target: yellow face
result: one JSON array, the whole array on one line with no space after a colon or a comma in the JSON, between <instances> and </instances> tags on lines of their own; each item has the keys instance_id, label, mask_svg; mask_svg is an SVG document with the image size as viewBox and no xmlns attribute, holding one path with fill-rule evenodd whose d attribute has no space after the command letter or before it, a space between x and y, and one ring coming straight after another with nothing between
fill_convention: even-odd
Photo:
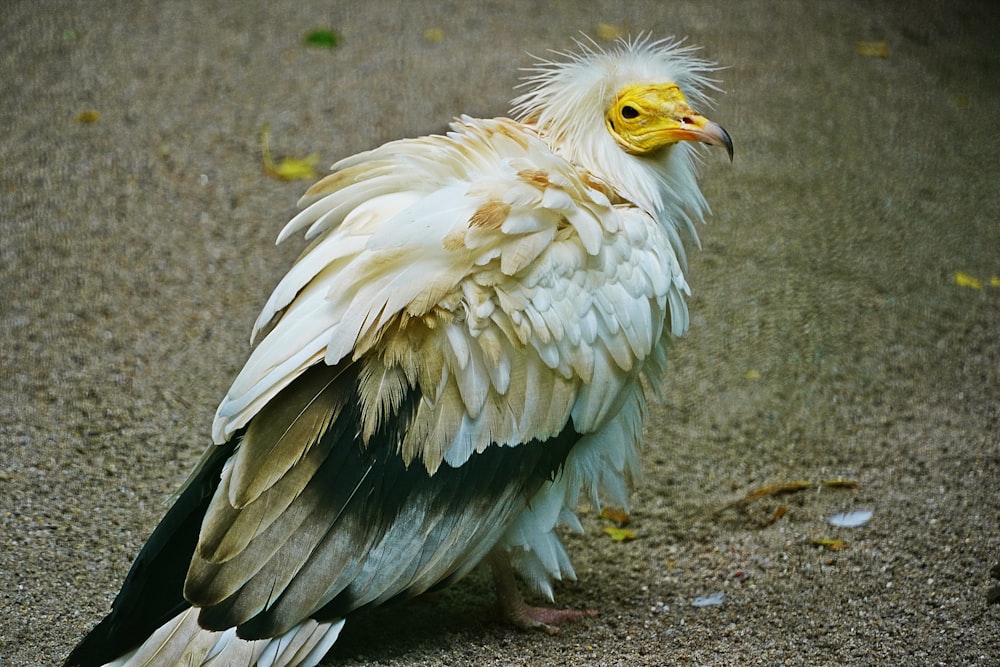
<instances>
[{"instance_id":1,"label":"yellow face","mask_svg":"<svg viewBox=\"0 0 1000 667\"><path fill-rule=\"evenodd\" d=\"M719 125L700 115L690 107L685 97L676 84L637 85L628 86L619 91L606 114L606 127L619 145L627 152L638 155L647 155L666 146L682 141L695 141L726 148L731 160L733 153L732 142L727 132Z\"/></svg>"}]
</instances>

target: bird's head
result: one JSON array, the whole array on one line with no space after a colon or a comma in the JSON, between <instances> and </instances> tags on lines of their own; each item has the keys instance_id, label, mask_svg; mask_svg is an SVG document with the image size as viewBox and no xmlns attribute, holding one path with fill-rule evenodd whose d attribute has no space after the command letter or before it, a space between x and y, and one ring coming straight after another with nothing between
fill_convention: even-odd
<instances>
[{"instance_id":1,"label":"bird's head","mask_svg":"<svg viewBox=\"0 0 1000 667\"><path fill-rule=\"evenodd\" d=\"M514 100L513 113L524 122L534 125L553 150L605 181L627 199L661 217L683 211L683 216L701 217L707 208L695 181L695 143L724 147L732 159L733 145L728 133L718 123L712 122L695 110L708 105L707 91L718 90L711 75L718 67L694 56L695 49L672 39L654 41L641 37L635 40L619 40L610 50L578 42L579 52L559 55L557 60L541 60L529 69L523 85L527 90Z\"/></svg>"},{"instance_id":2,"label":"bird's head","mask_svg":"<svg viewBox=\"0 0 1000 667\"><path fill-rule=\"evenodd\" d=\"M624 151L637 155L649 155L682 141L700 142L726 148L731 160L733 156L733 145L728 133L717 123L710 121L693 109L677 84L671 83L644 83L628 85L617 91L605 113L606 129Z\"/></svg>"}]
</instances>

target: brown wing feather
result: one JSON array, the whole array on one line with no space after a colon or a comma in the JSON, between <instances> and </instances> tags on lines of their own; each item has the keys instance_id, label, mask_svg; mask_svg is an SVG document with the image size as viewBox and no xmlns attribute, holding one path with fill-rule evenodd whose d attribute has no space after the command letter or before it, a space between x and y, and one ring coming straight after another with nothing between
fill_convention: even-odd
<instances>
[{"instance_id":1,"label":"brown wing feather","mask_svg":"<svg viewBox=\"0 0 1000 667\"><path fill-rule=\"evenodd\" d=\"M339 375L334 373L310 373L284 391L279 400L269 402L249 424L234 461L228 499L234 508L243 508L258 498L303 459L343 408L343 402L347 394L337 383Z\"/></svg>"}]
</instances>

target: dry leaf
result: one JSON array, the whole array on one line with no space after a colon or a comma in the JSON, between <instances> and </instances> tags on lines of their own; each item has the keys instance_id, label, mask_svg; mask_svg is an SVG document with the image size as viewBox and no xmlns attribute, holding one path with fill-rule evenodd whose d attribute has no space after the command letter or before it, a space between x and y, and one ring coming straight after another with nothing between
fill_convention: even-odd
<instances>
[{"instance_id":1,"label":"dry leaf","mask_svg":"<svg viewBox=\"0 0 1000 667\"><path fill-rule=\"evenodd\" d=\"M810 538L809 542L814 545L821 546L831 551L843 550L849 548L849 544L844 540L832 538Z\"/></svg>"},{"instance_id":2,"label":"dry leaf","mask_svg":"<svg viewBox=\"0 0 1000 667\"><path fill-rule=\"evenodd\" d=\"M982 289L983 286L982 281L964 272L959 271L954 273L954 280L957 286L975 289Z\"/></svg>"},{"instance_id":3,"label":"dry leaf","mask_svg":"<svg viewBox=\"0 0 1000 667\"><path fill-rule=\"evenodd\" d=\"M858 54L867 57L871 57L890 58L890 50L887 44L882 41L858 41L856 44L856 50Z\"/></svg>"},{"instance_id":4,"label":"dry leaf","mask_svg":"<svg viewBox=\"0 0 1000 667\"><path fill-rule=\"evenodd\" d=\"M272 161L269 145L269 125L265 123L262 127L260 134L261 148L265 171L268 175L281 180L313 180L318 177L314 166L318 163L319 155L314 153L304 158L285 158L276 164Z\"/></svg>"},{"instance_id":5,"label":"dry leaf","mask_svg":"<svg viewBox=\"0 0 1000 667\"><path fill-rule=\"evenodd\" d=\"M603 528L603 532L609 536L614 542L622 542L634 540L637 537L634 531L629 529L611 526L607 526Z\"/></svg>"},{"instance_id":6,"label":"dry leaf","mask_svg":"<svg viewBox=\"0 0 1000 667\"><path fill-rule=\"evenodd\" d=\"M771 517L766 523L765 526L771 525L783 517L787 512L787 506L779 506L775 511Z\"/></svg>"},{"instance_id":7,"label":"dry leaf","mask_svg":"<svg viewBox=\"0 0 1000 667\"><path fill-rule=\"evenodd\" d=\"M621 526L625 526L629 523L630 517L627 513L619 509L604 507L600 513L601 518L613 521Z\"/></svg>"},{"instance_id":8,"label":"dry leaf","mask_svg":"<svg viewBox=\"0 0 1000 667\"><path fill-rule=\"evenodd\" d=\"M75 117L75 121L82 123L97 123L100 119L100 112L96 110L85 110L78 113Z\"/></svg>"},{"instance_id":9,"label":"dry leaf","mask_svg":"<svg viewBox=\"0 0 1000 667\"><path fill-rule=\"evenodd\" d=\"M276 164L270 166L267 170L269 174L282 180L314 180L318 177L315 167L318 162L319 156L315 153L303 158L284 158Z\"/></svg>"},{"instance_id":10,"label":"dry leaf","mask_svg":"<svg viewBox=\"0 0 1000 667\"><path fill-rule=\"evenodd\" d=\"M612 41L616 40L622 36L624 32L620 27L612 24L604 23L598 23L596 26L597 37L606 41Z\"/></svg>"},{"instance_id":11,"label":"dry leaf","mask_svg":"<svg viewBox=\"0 0 1000 667\"><path fill-rule=\"evenodd\" d=\"M765 486L752 491L734 504L741 505L747 505L756 500L763 497L781 495L805 490L813 487L813 483L805 480L801 480L791 482L774 484Z\"/></svg>"},{"instance_id":12,"label":"dry leaf","mask_svg":"<svg viewBox=\"0 0 1000 667\"><path fill-rule=\"evenodd\" d=\"M839 479L822 480L820 484L824 487L829 488L835 488L858 489L859 485L855 480Z\"/></svg>"}]
</instances>

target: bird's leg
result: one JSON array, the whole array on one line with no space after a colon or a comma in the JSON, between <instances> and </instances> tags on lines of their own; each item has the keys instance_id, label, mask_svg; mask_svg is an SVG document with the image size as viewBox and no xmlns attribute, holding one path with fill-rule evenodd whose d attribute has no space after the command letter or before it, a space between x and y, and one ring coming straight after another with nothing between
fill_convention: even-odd
<instances>
[{"instance_id":1,"label":"bird's leg","mask_svg":"<svg viewBox=\"0 0 1000 667\"><path fill-rule=\"evenodd\" d=\"M495 584L498 610L508 622L523 630L534 629L541 630L549 634L557 634L562 623L570 622L580 618L597 616L597 612L590 610L564 610L542 607L528 606L519 591L508 554L501 548L495 548L488 557Z\"/></svg>"}]
</instances>

